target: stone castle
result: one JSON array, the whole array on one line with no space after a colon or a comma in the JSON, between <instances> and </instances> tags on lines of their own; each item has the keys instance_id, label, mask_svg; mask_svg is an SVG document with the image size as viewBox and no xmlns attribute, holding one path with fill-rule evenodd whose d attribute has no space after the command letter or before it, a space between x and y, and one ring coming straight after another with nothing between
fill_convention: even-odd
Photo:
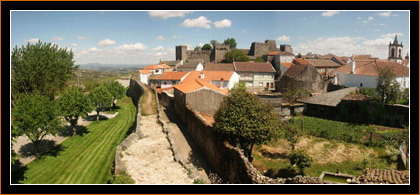
<instances>
[{"instance_id":1,"label":"stone castle","mask_svg":"<svg viewBox=\"0 0 420 195\"><path fill-rule=\"evenodd\" d=\"M176 46L176 61L181 60L185 61L190 60L201 60L205 62L221 62L224 58L225 54L231 50L230 46L221 44L216 46L211 50L206 51L198 50L187 50L187 46L182 45L180 46ZM276 45L276 40L267 40L263 43L259 42L252 42L250 49L238 49L246 53L251 60L254 60L258 57L262 57L272 51L285 51L293 53L293 48L289 45L280 45L280 49Z\"/></svg>"}]
</instances>

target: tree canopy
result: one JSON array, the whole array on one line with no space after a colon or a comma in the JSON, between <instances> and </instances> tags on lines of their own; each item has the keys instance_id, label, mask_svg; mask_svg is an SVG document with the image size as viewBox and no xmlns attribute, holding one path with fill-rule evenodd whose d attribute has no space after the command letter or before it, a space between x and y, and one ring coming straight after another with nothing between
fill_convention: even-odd
<instances>
[{"instance_id":1,"label":"tree canopy","mask_svg":"<svg viewBox=\"0 0 420 195\"><path fill-rule=\"evenodd\" d=\"M17 103L15 108L12 111L12 122L15 129L15 133L18 134L25 135L31 140L34 145L35 154L38 158L40 154L39 150L41 141L47 134L56 135L58 131L62 129L63 125L59 117L59 113L55 103L49 100L48 97L35 93L30 95L22 94Z\"/></svg>"},{"instance_id":2,"label":"tree canopy","mask_svg":"<svg viewBox=\"0 0 420 195\"><path fill-rule=\"evenodd\" d=\"M255 60L255 62L265 62L265 60L261 57L257 57Z\"/></svg>"},{"instance_id":3,"label":"tree canopy","mask_svg":"<svg viewBox=\"0 0 420 195\"><path fill-rule=\"evenodd\" d=\"M97 87L91 92L90 92L88 96L94 108L97 113L97 121L99 121L99 114L101 110L111 105L112 101L112 96L105 87Z\"/></svg>"},{"instance_id":4,"label":"tree canopy","mask_svg":"<svg viewBox=\"0 0 420 195\"><path fill-rule=\"evenodd\" d=\"M392 71L392 67L386 67L382 68L379 68L378 70L377 85L376 90L382 104L389 103L394 103L398 100L400 92L400 87L399 83L395 80L395 75Z\"/></svg>"},{"instance_id":5,"label":"tree canopy","mask_svg":"<svg viewBox=\"0 0 420 195\"><path fill-rule=\"evenodd\" d=\"M273 108L271 106L264 103L256 96L246 91L245 83L238 83L223 100L218 110L214 116L215 121L214 126L215 131L222 137L235 146L239 144L250 161L252 161L251 155L253 146L256 144L262 144L266 143L272 139L276 133L277 127L275 124L275 118L272 112Z\"/></svg>"},{"instance_id":6,"label":"tree canopy","mask_svg":"<svg viewBox=\"0 0 420 195\"><path fill-rule=\"evenodd\" d=\"M224 62L228 63L232 63L234 61L245 62L249 62L250 60L246 53L240 50L235 49L226 53L225 56Z\"/></svg>"},{"instance_id":7,"label":"tree canopy","mask_svg":"<svg viewBox=\"0 0 420 195\"><path fill-rule=\"evenodd\" d=\"M64 91L62 95L58 98L57 103L58 107L60 110L61 115L69 122L73 129L73 135L75 135L75 126L77 123L79 117L82 117L87 115L93 108L89 98L83 94L82 90L78 87L72 86Z\"/></svg>"},{"instance_id":8,"label":"tree canopy","mask_svg":"<svg viewBox=\"0 0 420 195\"><path fill-rule=\"evenodd\" d=\"M226 45L229 45L230 47L230 49L236 49L237 44L235 39L233 38L228 38L226 39L225 39L223 43Z\"/></svg>"},{"instance_id":9,"label":"tree canopy","mask_svg":"<svg viewBox=\"0 0 420 195\"><path fill-rule=\"evenodd\" d=\"M52 100L57 93L66 87L66 83L70 78L78 67L74 65L73 56L73 52L63 48L60 48L57 44L46 43L39 42L35 44L29 43L25 46L13 48L11 59L12 83L12 91L19 94L24 93L30 93L37 91L44 95L48 96Z\"/></svg>"},{"instance_id":10,"label":"tree canopy","mask_svg":"<svg viewBox=\"0 0 420 195\"><path fill-rule=\"evenodd\" d=\"M219 44L217 40L212 40L211 39L210 44L214 47Z\"/></svg>"},{"instance_id":11,"label":"tree canopy","mask_svg":"<svg viewBox=\"0 0 420 195\"><path fill-rule=\"evenodd\" d=\"M201 50L212 50L213 47L209 44L204 44L201 48Z\"/></svg>"},{"instance_id":12,"label":"tree canopy","mask_svg":"<svg viewBox=\"0 0 420 195\"><path fill-rule=\"evenodd\" d=\"M312 166L311 165L313 160L312 159L309 155L307 155L305 151L301 150L296 150L289 155L289 160L292 166L296 164L297 168L298 166L301 172L303 176L304 173L304 168Z\"/></svg>"},{"instance_id":13,"label":"tree canopy","mask_svg":"<svg viewBox=\"0 0 420 195\"><path fill-rule=\"evenodd\" d=\"M123 98L125 93L124 87L117 81L111 81L106 83L105 82L104 86L108 91L111 94L112 98L112 107L115 107L115 100Z\"/></svg>"}]
</instances>

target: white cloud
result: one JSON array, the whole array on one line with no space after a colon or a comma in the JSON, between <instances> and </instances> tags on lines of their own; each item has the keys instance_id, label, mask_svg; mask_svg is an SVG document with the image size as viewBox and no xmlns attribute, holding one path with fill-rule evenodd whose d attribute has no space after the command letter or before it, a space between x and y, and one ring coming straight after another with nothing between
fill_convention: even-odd
<instances>
[{"instance_id":1,"label":"white cloud","mask_svg":"<svg viewBox=\"0 0 420 195\"><path fill-rule=\"evenodd\" d=\"M166 39L162 36L160 34L157 38L156 36L156 40L164 40Z\"/></svg>"},{"instance_id":2,"label":"white cloud","mask_svg":"<svg viewBox=\"0 0 420 195\"><path fill-rule=\"evenodd\" d=\"M110 39L107 39L99 41L96 45L99 46L108 46L116 44L116 41Z\"/></svg>"},{"instance_id":3,"label":"white cloud","mask_svg":"<svg viewBox=\"0 0 420 195\"><path fill-rule=\"evenodd\" d=\"M174 39L181 39L182 37L178 35L172 35L171 38Z\"/></svg>"},{"instance_id":4,"label":"white cloud","mask_svg":"<svg viewBox=\"0 0 420 195\"><path fill-rule=\"evenodd\" d=\"M334 15L339 13L339 11L326 11L328 12L324 12L323 11L322 16L327 17L332 17Z\"/></svg>"},{"instance_id":5,"label":"white cloud","mask_svg":"<svg viewBox=\"0 0 420 195\"><path fill-rule=\"evenodd\" d=\"M137 43L135 44L125 44L114 48L115 51L140 51L148 49L146 48L148 47L141 43Z\"/></svg>"},{"instance_id":6,"label":"white cloud","mask_svg":"<svg viewBox=\"0 0 420 195\"><path fill-rule=\"evenodd\" d=\"M149 16L154 17L163 18L161 19L166 19L174 17L184 17L188 14L194 12L192 11L149 11Z\"/></svg>"},{"instance_id":7,"label":"white cloud","mask_svg":"<svg viewBox=\"0 0 420 195\"><path fill-rule=\"evenodd\" d=\"M390 14L393 12L389 11L388 12L384 12L378 13L379 16L384 17L391 17L389 16L393 17L400 16L397 14Z\"/></svg>"},{"instance_id":8,"label":"white cloud","mask_svg":"<svg viewBox=\"0 0 420 195\"><path fill-rule=\"evenodd\" d=\"M42 40L38 39L39 38L32 38L30 39L25 39L24 42L35 43Z\"/></svg>"},{"instance_id":9,"label":"white cloud","mask_svg":"<svg viewBox=\"0 0 420 195\"><path fill-rule=\"evenodd\" d=\"M87 38L83 36L82 36L78 36L77 39L79 40L83 40Z\"/></svg>"},{"instance_id":10,"label":"white cloud","mask_svg":"<svg viewBox=\"0 0 420 195\"><path fill-rule=\"evenodd\" d=\"M93 47L87 50L88 51L93 51L93 52L97 51L101 51L101 50L95 47Z\"/></svg>"},{"instance_id":11,"label":"white cloud","mask_svg":"<svg viewBox=\"0 0 420 195\"><path fill-rule=\"evenodd\" d=\"M312 40L297 44L294 48L295 53L300 53L305 54L310 52L323 55L329 53L331 53L340 56L350 56L353 54L369 54L374 57L378 57L385 60L388 56L388 44L394 40L395 34L399 36L403 36L403 33L389 33L381 35L376 38L372 39L367 39L360 37L322 37Z\"/></svg>"},{"instance_id":12,"label":"white cloud","mask_svg":"<svg viewBox=\"0 0 420 195\"><path fill-rule=\"evenodd\" d=\"M231 27L232 21L228 19L224 19L220 21L216 21L212 24L214 24L216 28L222 28Z\"/></svg>"},{"instance_id":13,"label":"white cloud","mask_svg":"<svg viewBox=\"0 0 420 195\"><path fill-rule=\"evenodd\" d=\"M211 25L211 20L210 20L203 16L201 16L195 19L186 19L181 25L185 27L192 28L196 27L200 28L204 28L209 29L211 28L210 23Z\"/></svg>"},{"instance_id":14,"label":"white cloud","mask_svg":"<svg viewBox=\"0 0 420 195\"><path fill-rule=\"evenodd\" d=\"M283 35L278 37L277 36L277 40L281 42L285 42L290 41L290 36Z\"/></svg>"},{"instance_id":15,"label":"white cloud","mask_svg":"<svg viewBox=\"0 0 420 195\"><path fill-rule=\"evenodd\" d=\"M367 20L365 20L361 21L365 24L366 24L371 21L375 19L371 16L369 16Z\"/></svg>"},{"instance_id":16,"label":"white cloud","mask_svg":"<svg viewBox=\"0 0 420 195\"><path fill-rule=\"evenodd\" d=\"M73 43L68 45L71 47L78 47L80 45L76 43Z\"/></svg>"},{"instance_id":17,"label":"white cloud","mask_svg":"<svg viewBox=\"0 0 420 195\"><path fill-rule=\"evenodd\" d=\"M64 39L62 37L56 36L52 38L52 40L57 41L63 41Z\"/></svg>"},{"instance_id":18,"label":"white cloud","mask_svg":"<svg viewBox=\"0 0 420 195\"><path fill-rule=\"evenodd\" d=\"M159 46L155 48L150 49L153 51L163 51L165 48L163 46Z\"/></svg>"}]
</instances>

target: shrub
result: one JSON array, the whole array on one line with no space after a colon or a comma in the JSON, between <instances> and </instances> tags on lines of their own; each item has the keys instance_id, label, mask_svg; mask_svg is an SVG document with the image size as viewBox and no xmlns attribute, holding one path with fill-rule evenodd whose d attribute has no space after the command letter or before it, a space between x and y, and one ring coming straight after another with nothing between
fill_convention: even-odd
<instances>
[{"instance_id":1,"label":"shrub","mask_svg":"<svg viewBox=\"0 0 420 195\"><path fill-rule=\"evenodd\" d=\"M297 150L293 152L292 152L289 157L289 162L290 160L291 165L295 165L300 169L302 174L304 174L303 170L307 167L310 167L313 160L312 159L305 151L301 150Z\"/></svg>"},{"instance_id":2,"label":"shrub","mask_svg":"<svg viewBox=\"0 0 420 195\"><path fill-rule=\"evenodd\" d=\"M199 179L195 179L194 182L194 184L205 184L205 182L203 180Z\"/></svg>"},{"instance_id":3,"label":"shrub","mask_svg":"<svg viewBox=\"0 0 420 195\"><path fill-rule=\"evenodd\" d=\"M111 181L110 183L113 184L133 184L136 182L125 172L121 173L123 174L118 175L114 175L114 176Z\"/></svg>"}]
</instances>

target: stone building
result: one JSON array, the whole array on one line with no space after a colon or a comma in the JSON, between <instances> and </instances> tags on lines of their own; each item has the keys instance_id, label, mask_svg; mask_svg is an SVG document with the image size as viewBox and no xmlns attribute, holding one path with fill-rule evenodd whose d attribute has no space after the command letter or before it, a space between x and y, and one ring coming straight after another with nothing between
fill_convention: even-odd
<instances>
[{"instance_id":1,"label":"stone building","mask_svg":"<svg viewBox=\"0 0 420 195\"><path fill-rule=\"evenodd\" d=\"M327 83L323 77L313 66L309 64L303 65L297 64L293 64L283 75L278 82L276 80L276 91L279 91L283 93L289 90L303 88L313 93L326 93ZM296 60L294 61L300 61Z\"/></svg>"},{"instance_id":2,"label":"stone building","mask_svg":"<svg viewBox=\"0 0 420 195\"><path fill-rule=\"evenodd\" d=\"M176 47L176 60L183 60L184 62L188 60L203 60L204 63L211 62L221 62L224 58L225 54L231 50L230 46L221 44L215 46L212 50L208 51L192 50L187 50L187 46L181 45ZM280 49L276 45L276 40L267 40L264 42L253 42L249 49L237 49L246 53L251 60L255 60L258 57L262 57L270 52L275 51L280 51L284 52L293 53L293 50L290 45L280 45Z\"/></svg>"}]
</instances>

